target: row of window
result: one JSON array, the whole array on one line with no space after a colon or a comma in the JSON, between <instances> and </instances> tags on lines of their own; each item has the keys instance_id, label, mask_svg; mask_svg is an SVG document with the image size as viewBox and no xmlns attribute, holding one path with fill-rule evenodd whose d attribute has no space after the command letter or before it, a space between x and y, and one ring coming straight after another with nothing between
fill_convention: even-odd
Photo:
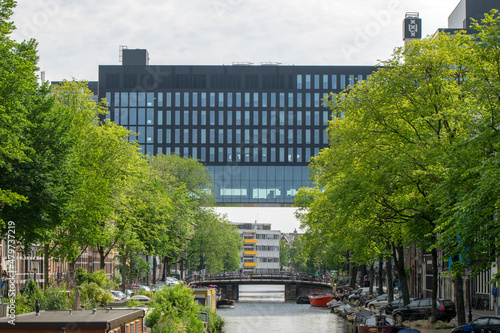
<instances>
[{"instance_id":1,"label":"row of window","mask_svg":"<svg viewBox=\"0 0 500 333\"><path fill-rule=\"evenodd\" d=\"M279 246L262 246L258 245L257 247L256 245L256 250L259 251L279 251Z\"/></svg>"},{"instance_id":2,"label":"row of window","mask_svg":"<svg viewBox=\"0 0 500 333\"><path fill-rule=\"evenodd\" d=\"M297 89L323 89L325 90L330 89L334 90L338 89L345 90L347 82L350 86L355 85L356 81L363 81L363 75L331 75L323 74L324 75L317 74L313 75L307 74L303 75L298 73L297 78ZM328 84L331 83L331 86Z\"/></svg>"},{"instance_id":3,"label":"row of window","mask_svg":"<svg viewBox=\"0 0 500 333\"><path fill-rule=\"evenodd\" d=\"M242 162L247 163L308 163L311 157L319 154L319 148L314 148L314 155L311 155L312 149L308 147L304 148L300 147L290 147L286 148L282 147L277 148L257 147L252 148L248 147L199 147L181 147L173 147L157 147L157 154L174 154L185 157L189 157L200 160L201 162L220 163L238 163ZM154 145L148 145L144 146L140 145L143 150L146 149L146 154L153 155L154 151Z\"/></svg>"},{"instance_id":4,"label":"row of window","mask_svg":"<svg viewBox=\"0 0 500 333\"><path fill-rule=\"evenodd\" d=\"M279 234L257 234L256 237L256 239L270 239L279 240Z\"/></svg>"},{"instance_id":5,"label":"row of window","mask_svg":"<svg viewBox=\"0 0 500 333\"><path fill-rule=\"evenodd\" d=\"M271 263L278 263L279 261L279 257L270 258L264 257L257 257L254 262Z\"/></svg>"},{"instance_id":6,"label":"row of window","mask_svg":"<svg viewBox=\"0 0 500 333\"><path fill-rule=\"evenodd\" d=\"M157 107L182 107L186 108L191 107L195 108L200 107L260 107L264 108L271 107L286 107L290 108L295 107L318 107L322 106L326 107L335 94L330 95L328 92L318 93L298 93L290 92L286 93L248 92L208 92L168 92L164 93L128 92L106 92L106 100L109 106L118 107L155 107L155 99Z\"/></svg>"},{"instance_id":7,"label":"row of window","mask_svg":"<svg viewBox=\"0 0 500 333\"><path fill-rule=\"evenodd\" d=\"M173 125L178 126L251 126L313 126L327 126L330 115L330 111L253 111L245 110L227 111L221 110L217 111L213 110L208 111L204 110L199 111L195 110L174 111L168 110L165 111L161 110L156 111L156 122L155 119L155 110L151 108L117 108L111 111L112 119L116 124L124 126L131 125L148 125L169 126Z\"/></svg>"},{"instance_id":8,"label":"row of window","mask_svg":"<svg viewBox=\"0 0 500 333\"><path fill-rule=\"evenodd\" d=\"M127 127L133 133L129 136L131 141L136 141L140 144L151 143L164 144L182 144L186 145L191 144L216 144L221 145L225 144L230 145L234 144L241 145L301 145L305 144L324 145L328 145L328 137L326 131L317 129L312 130L308 129L269 129L217 129L159 129L156 130L156 142L155 139L155 131L154 127L134 126Z\"/></svg>"}]
</instances>

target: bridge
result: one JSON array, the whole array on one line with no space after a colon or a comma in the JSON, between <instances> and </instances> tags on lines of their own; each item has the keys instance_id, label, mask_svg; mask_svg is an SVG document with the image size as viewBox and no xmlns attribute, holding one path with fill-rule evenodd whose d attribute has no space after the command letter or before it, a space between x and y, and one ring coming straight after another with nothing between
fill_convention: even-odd
<instances>
[{"instance_id":1,"label":"bridge","mask_svg":"<svg viewBox=\"0 0 500 333\"><path fill-rule=\"evenodd\" d=\"M196 277L188 281L189 286L198 286L202 287L217 286L221 293L221 298L237 300L239 297L239 285L285 285L285 300L291 300L295 301L299 296L306 296L311 293L332 293L332 287L329 282L308 275L285 272L273 274L241 274L237 273L215 274L206 275L202 277Z\"/></svg>"}]
</instances>

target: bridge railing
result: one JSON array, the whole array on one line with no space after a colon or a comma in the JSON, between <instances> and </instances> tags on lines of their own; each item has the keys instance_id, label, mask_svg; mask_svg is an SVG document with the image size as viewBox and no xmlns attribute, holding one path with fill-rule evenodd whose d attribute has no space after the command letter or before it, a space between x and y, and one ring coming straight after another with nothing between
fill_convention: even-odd
<instances>
[{"instance_id":1,"label":"bridge railing","mask_svg":"<svg viewBox=\"0 0 500 333\"><path fill-rule=\"evenodd\" d=\"M318 278L313 275L309 274L288 272L282 272L280 273L260 273L256 274L234 273L208 274L201 276L195 276L191 279L190 279L189 283L217 281L217 282L224 281L230 282L245 281L287 281L310 282L314 282L322 284L329 283L327 279Z\"/></svg>"}]
</instances>

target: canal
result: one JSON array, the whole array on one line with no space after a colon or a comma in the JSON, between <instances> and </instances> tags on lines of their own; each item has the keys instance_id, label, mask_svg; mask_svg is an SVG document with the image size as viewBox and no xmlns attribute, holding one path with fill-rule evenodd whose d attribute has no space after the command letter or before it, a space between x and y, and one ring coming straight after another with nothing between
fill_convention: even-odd
<instances>
[{"instance_id":1,"label":"canal","mask_svg":"<svg viewBox=\"0 0 500 333\"><path fill-rule=\"evenodd\" d=\"M240 298L233 309L218 309L217 312L226 322L224 329L224 333L269 332L325 332L354 333L354 326L338 316L332 313L327 309L311 307L309 304L297 304L294 302L284 302L284 286L253 286L240 286Z\"/></svg>"}]
</instances>

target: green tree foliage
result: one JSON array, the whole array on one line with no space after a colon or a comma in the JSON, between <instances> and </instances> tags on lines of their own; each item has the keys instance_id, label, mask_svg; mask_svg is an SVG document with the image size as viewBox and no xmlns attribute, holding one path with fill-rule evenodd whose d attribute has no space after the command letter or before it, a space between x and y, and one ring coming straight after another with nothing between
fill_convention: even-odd
<instances>
[{"instance_id":1,"label":"green tree foliage","mask_svg":"<svg viewBox=\"0 0 500 333\"><path fill-rule=\"evenodd\" d=\"M7 172L12 172L14 162L30 161L27 153L31 149L27 143L26 132L32 125L28 116L32 109L40 107L37 102L44 99L44 92L39 86L36 74L38 57L36 51L36 42L32 40L19 43L10 38L10 34L14 31L15 27L11 19L16 2L12 0L3 0L0 4L0 57L1 61L0 66L0 142L2 142L0 149L0 168ZM10 189L5 184L1 184L0 191L0 202L6 205L14 205L27 200L24 196Z\"/></svg>"},{"instance_id":2,"label":"green tree foliage","mask_svg":"<svg viewBox=\"0 0 500 333\"><path fill-rule=\"evenodd\" d=\"M181 284L171 287L165 287L155 293L153 297L153 301L151 305L152 310L146 318L146 326L151 327L152 331L160 333L169 332L203 332L203 324L198 318L198 314L202 311L202 307L195 301L193 291Z\"/></svg>"},{"instance_id":3,"label":"green tree foliage","mask_svg":"<svg viewBox=\"0 0 500 333\"><path fill-rule=\"evenodd\" d=\"M195 232L188 244L188 256L190 269L198 271L205 269L207 273L216 273L237 271L240 261L240 253L242 246L242 241L236 226L231 224L226 218L207 208L199 212L197 216L197 223Z\"/></svg>"},{"instance_id":4,"label":"green tree foliage","mask_svg":"<svg viewBox=\"0 0 500 333\"><path fill-rule=\"evenodd\" d=\"M382 63L382 67L365 82L340 95L331 105L335 116L329 127L330 146L311 162L312 178L318 188L300 190L296 203L301 209L301 219L316 242L325 239L354 254L353 259L361 263L373 261L385 251L392 252L403 288L405 302L408 296L405 267L402 261L404 246L413 244L433 254L434 278L433 299L437 292L437 246L441 246L445 257L452 257L460 322L464 321L463 312L462 276L465 266L484 260L475 269L476 273L488 267L498 253L498 242L490 233L498 234L498 220L494 217L498 209L498 160L499 60L500 31L498 16L494 12L487 16L482 25L474 25L478 32L475 36L439 34L396 50L392 58Z\"/></svg>"}]
</instances>

